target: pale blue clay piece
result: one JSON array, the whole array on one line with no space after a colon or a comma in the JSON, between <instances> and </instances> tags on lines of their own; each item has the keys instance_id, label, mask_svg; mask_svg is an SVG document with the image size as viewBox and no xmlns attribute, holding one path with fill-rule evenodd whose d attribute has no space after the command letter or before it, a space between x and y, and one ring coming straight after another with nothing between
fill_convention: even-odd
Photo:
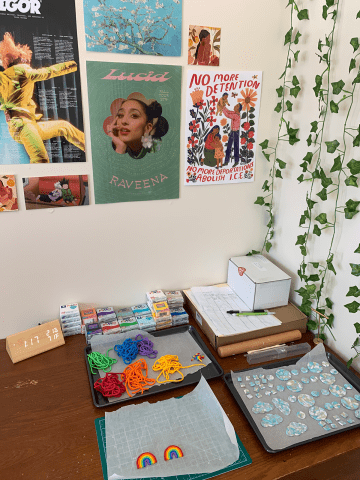
<instances>
[{"instance_id":1,"label":"pale blue clay piece","mask_svg":"<svg viewBox=\"0 0 360 480\"><path fill-rule=\"evenodd\" d=\"M319 363L315 362L308 362L307 366L310 372L311 371L313 373L321 373L323 369L321 365Z\"/></svg>"},{"instance_id":2,"label":"pale blue clay piece","mask_svg":"<svg viewBox=\"0 0 360 480\"><path fill-rule=\"evenodd\" d=\"M295 376L297 376L299 373L299 371L295 369L293 369L292 371L291 369L291 374Z\"/></svg>"},{"instance_id":3,"label":"pale blue clay piece","mask_svg":"<svg viewBox=\"0 0 360 480\"><path fill-rule=\"evenodd\" d=\"M261 379L265 377L265 375L263 374L259 374L259 378Z\"/></svg>"},{"instance_id":4,"label":"pale blue clay piece","mask_svg":"<svg viewBox=\"0 0 360 480\"><path fill-rule=\"evenodd\" d=\"M304 373L308 373L308 369L305 367L301 367L301 372Z\"/></svg>"},{"instance_id":5,"label":"pale blue clay piece","mask_svg":"<svg viewBox=\"0 0 360 480\"><path fill-rule=\"evenodd\" d=\"M264 417L261 421L261 425L264 427L270 427L275 426L279 424L283 421L283 419L280 415L274 414L268 414L264 416Z\"/></svg>"},{"instance_id":6,"label":"pale blue clay piece","mask_svg":"<svg viewBox=\"0 0 360 480\"><path fill-rule=\"evenodd\" d=\"M348 416L349 415L345 412L343 412L340 414L343 418L347 418Z\"/></svg>"},{"instance_id":7,"label":"pale blue clay piece","mask_svg":"<svg viewBox=\"0 0 360 480\"><path fill-rule=\"evenodd\" d=\"M351 390L353 388L352 385L348 384L344 384L344 388L348 390Z\"/></svg>"},{"instance_id":8,"label":"pale blue clay piece","mask_svg":"<svg viewBox=\"0 0 360 480\"><path fill-rule=\"evenodd\" d=\"M254 382L250 382L249 384L252 388L253 386L254 388L255 384Z\"/></svg>"},{"instance_id":9,"label":"pale blue clay piece","mask_svg":"<svg viewBox=\"0 0 360 480\"><path fill-rule=\"evenodd\" d=\"M298 418L303 419L307 416L306 415L304 412L300 411L296 413L296 414Z\"/></svg>"},{"instance_id":10,"label":"pale blue clay piece","mask_svg":"<svg viewBox=\"0 0 360 480\"><path fill-rule=\"evenodd\" d=\"M359 394L355 394L354 397L356 400L360 401L360 395Z\"/></svg>"},{"instance_id":11,"label":"pale blue clay piece","mask_svg":"<svg viewBox=\"0 0 360 480\"><path fill-rule=\"evenodd\" d=\"M354 423L354 419L353 421L350 417L349 419L348 417L347 422L350 424Z\"/></svg>"},{"instance_id":12,"label":"pale blue clay piece","mask_svg":"<svg viewBox=\"0 0 360 480\"><path fill-rule=\"evenodd\" d=\"M330 370L330 373L334 375L338 374L338 371L337 370L333 368L333 369Z\"/></svg>"},{"instance_id":13,"label":"pale blue clay piece","mask_svg":"<svg viewBox=\"0 0 360 480\"><path fill-rule=\"evenodd\" d=\"M311 396L307 394L300 394L298 397L298 402L302 405L306 407L310 407L314 405L315 403L315 399Z\"/></svg>"},{"instance_id":14,"label":"pale blue clay piece","mask_svg":"<svg viewBox=\"0 0 360 480\"><path fill-rule=\"evenodd\" d=\"M356 418L360 419L360 409L359 409L354 412Z\"/></svg>"},{"instance_id":15,"label":"pale blue clay piece","mask_svg":"<svg viewBox=\"0 0 360 480\"><path fill-rule=\"evenodd\" d=\"M265 385L260 385L259 388L262 389L260 390L265 389Z\"/></svg>"},{"instance_id":16,"label":"pale blue clay piece","mask_svg":"<svg viewBox=\"0 0 360 480\"><path fill-rule=\"evenodd\" d=\"M331 385L329 388L329 392L334 396L340 398L338 397L342 397L346 395L346 391L344 387L337 385Z\"/></svg>"},{"instance_id":17,"label":"pale blue clay piece","mask_svg":"<svg viewBox=\"0 0 360 480\"><path fill-rule=\"evenodd\" d=\"M303 390L303 386L300 381L294 380L293 379L288 381L287 381L286 385L287 389L291 391L292 392L297 393Z\"/></svg>"},{"instance_id":18,"label":"pale blue clay piece","mask_svg":"<svg viewBox=\"0 0 360 480\"><path fill-rule=\"evenodd\" d=\"M288 400L293 403L296 402L297 398L296 400L296 396L292 396L294 395L290 396L289 395Z\"/></svg>"},{"instance_id":19,"label":"pale blue clay piece","mask_svg":"<svg viewBox=\"0 0 360 480\"><path fill-rule=\"evenodd\" d=\"M263 382L261 383L266 384L267 382L268 381L264 378L260 380Z\"/></svg>"},{"instance_id":20,"label":"pale blue clay piece","mask_svg":"<svg viewBox=\"0 0 360 480\"><path fill-rule=\"evenodd\" d=\"M246 376L246 381L250 381L250 376Z\"/></svg>"},{"instance_id":21,"label":"pale blue clay piece","mask_svg":"<svg viewBox=\"0 0 360 480\"><path fill-rule=\"evenodd\" d=\"M332 420L328 418L324 421L327 421L325 422L331 424L332 422Z\"/></svg>"},{"instance_id":22,"label":"pale blue clay piece","mask_svg":"<svg viewBox=\"0 0 360 480\"><path fill-rule=\"evenodd\" d=\"M325 403L324 408L326 408L328 410L332 410L334 408L332 404L330 403Z\"/></svg>"},{"instance_id":23,"label":"pale blue clay piece","mask_svg":"<svg viewBox=\"0 0 360 480\"><path fill-rule=\"evenodd\" d=\"M271 392L269 391L265 391L265 395L270 396L271 394Z\"/></svg>"},{"instance_id":24,"label":"pale blue clay piece","mask_svg":"<svg viewBox=\"0 0 360 480\"><path fill-rule=\"evenodd\" d=\"M318 422L320 426L324 427L326 424L326 422L322 420Z\"/></svg>"},{"instance_id":25,"label":"pale blue clay piece","mask_svg":"<svg viewBox=\"0 0 360 480\"><path fill-rule=\"evenodd\" d=\"M323 360L322 365L325 367L329 367L330 365L328 362L324 361Z\"/></svg>"},{"instance_id":26,"label":"pale blue clay piece","mask_svg":"<svg viewBox=\"0 0 360 480\"><path fill-rule=\"evenodd\" d=\"M332 401L332 404L335 409L339 409L340 407L340 403L336 402L335 400L333 403Z\"/></svg>"},{"instance_id":27,"label":"pale blue clay piece","mask_svg":"<svg viewBox=\"0 0 360 480\"><path fill-rule=\"evenodd\" d=\"M271 389L271 393L274 395L277 394L277 391L273 389L272 391Z\"/></svg>"},{"instance_id":28,"label":"pale blue clay piece","mask_svg":"<svg viewBox=\"0 0 360 480\"><path fill-rule=\"evenodd\" d=\"M262 384L261 383L261 381L259 380L255 380L255 384L258 385Z\"/></svg>"},{"instance_id":29,"label":"pale blue clay piece","mask_svg":"<svg viewBox=\"0 0 360 480\"><path fill-rule=\"evenodd\" d=\"M252 411L256 414L261 413L267 413L273 410L274 406L269 403L259 401L252 407Z\"/></svg>"},{"instance_id":30,"label":"pale blue clay piece","mask_svg":"<svg viewBox=\"0 0 360 480\"><path fill-rule=\"evenodd\" d=\"M339 419L341 418L337 415L333 415L333 418L337 421L341 420Z\"/></svg>"},{"instance_id":31,"label":"pale blue clay piece","mask_svg":"<svg viewBox=\"0 0 360 480\"><path fill-rule=\"evenodd\" d=\"M253 397L253 395L249 394L247 395L246 395L248 399L252 399Z\"/></svg>"},{"instance_id":32,"label":"pale blue clay piece","mask_svg":"<svg viewBox=\"0 0 360 480\"><path fill-rule=\"evenodd\" d=\"M274 376L270 374L265 376L267 377L266 378L269 380L274 380Z\"/></svg>"},{"instance_id":33,"label":"pale blue clay piece","mask_svg":"<svg viewBox=\"0 0 360 480\"><path fill-rule=\"evenodd\" d=\"M248 394L251 392L247 389L244 389L244 394Z\"/></svg>"},{"instance_id":34,"label":"pale blue clay piece","mask_svg":"<svg viewBox=\"0 0 360 480\"><path fill-rule=\"evenodd\" d=\"M253 375L254 380L258 380L259 378L259 376L255 374L256 375Z\"/></svg>"},{"instance_id":35,"label":"pale blue clay piece","mask_svg":"<svg viewBox=\"0 0 360 480\"><path fill-rule=\"evenodd\" d=\"M319 377L321 382L327 385L329 385L333 384L336 380L334 376L328 373L321 373Z\"/></svg>"},{"instance_id":36,"label":"pale blue clay piece","mask_svg":"<svg viewBox=\"0 0 360 480\"><path fill-rule=\"evenodd\" d=\"M315 405L309 408L309 415L314 419L319 421L320 420L325 420L327 417L327 412L321 407Z\"/></svg>"},{"instance_id":37,"label":"pale blue clay piece","mask_svg":"<svg viewBox=\"0 0 360 480\"><path fill-rule=\"evenodd\" d=\"M294 436L298 436L307 431L308 426L304 424L303 423L291 422L286 429L286 435L290 436L290 437Z\"/></svg>"},{"instance_id":38,"label":"pale blue clay piece","mask_svg":"<svg viewBox=\"0 0 360 480\"><path fill-rule=\"evenodd\" d=\"M337 425L333 423L332 422L330 426L332 426L330 427L334 429L337 428Z\"/></svg>"},{"instance_id":39,"label":"pale blue clay piece","mask_svg":"<svg viewBox=\"0 0 360 480\"><path fill-rule=\"evenodd\" d=\"M257 392L259 392L259 390L260 390L258 386L256 386L255 388L254 386L254 390L255 394Z\"/></svg>"},{"instance_id":40,"label":"pale blue clay piece","mask_svg":"<svg viewBox=\"0 0 360 480\"><path fill-rule=\"evenodd\" d=\"M277 385L276 389L278 390L276 391L283 392L285 389L286 388L282 385Z\"/></svg>"},{"instance_id":41,"label":"pale blue clay piece","mask_svg":"<svg viewBox=\"0 0 360 480\"><path fill-rule=\"evenodd\" d=\"M350 410L355 410L359 408L359 402L357 402L354 398L350 397L344 397L346 398L341 398L341 404L346 408Z\"/></svg>"},{"instance_id":42,"label":"pale blue clay piece","mask_svg":"<svg viewBox=\"0 0 360 480\"><path fill-rule=\"evenodd\" d=\"M310 376L310 377L311 382L315 382L313 383L317 382L318 378L318 377L311 375L313 376Z\"/></svg>"},{"instance_id":43,"label":"pale blue clay piece","mask_svg":"<svg viewBox=\"0 0 360 480\"><path fill-rule=\"evenodd\" d=\"M268 383L268 387L270 388L273 388L273 383Z\"/></svg>"},{"instance_id":44,"label":"pale blue clay piece","mask_svg":"<svg viewBox=\"0 0 360 480\"><path fill-rule=\"evenodd\" d=\"M240 383L242 381L242 377L238 377L237 379Z\"/></svg>"},{"instance_id":45,"label":"pale blue clay piece","mask_svg":"<svg viewBox=\"0 0 360 480\"><path fill-rule=\"evenodd\" d=\"M278 369L275 373L276 377L280 380L286 381L290 379L291 378L291 374L288 370L284 369Z\"/></svg>"},{"instance_id":46,"label":"pale blue clay piece","mask_svg":"<svg viewBox=\"0 0 360 480\"><path fill-rule=\"evenodd\" d=\"M328 396L330 392L328 391L330 390L322 389L321 392L323 395Z\"/></svg>"},{"instance_id":47,"label":"pale blue clay piece","mask_svg":"<svg viewBox=\"0 0 360 480\"><path fill-rule=\"evenodd\" d=\"M256 396L258 398L262 398L262 395L260 393L256 393L255 397Z\"/></svg>"},{"instance_id":48,"label":"pale blue clay piece","mask_svg":"<svg viewBox=\"0 0 360 480\"><path fill-rule=\"evenodd\" d=\"M322 428L326 431L330 431L331 429L332 428L328 425L327 425Z\"/></svg>"},{"instance_id":49,"label":"pale blue clay piece","mask_svg":"<svg viewBox=\"0 0 360 480\"><path fill-rule=\"evenodd\" d=\"M311 394L313 397L319 397L319 395L320 395L318 391L312 391Z\"/></svg>"},{"instance_id":50,"label":"pale blue clay piece","mask_svg":"<svg viewBox=\"0 0 360 480\"><path fill-rule=\"evenodd\" d=\"M346 425L346 422L342 420L341 419L338 423L343 426Z\"/></svg>"},{"instance_id":51,"label":"pale blue clay piece","mask_svg":"<svg viewBox=\"0 0 360 480\"><path fill-rule=\"evenodd\" d=\"M272 402L279 411L285 415L289 415L291 411L289 403L281 399L277 398L273 398Z\"/></svg>"},{"instance_id":52,"label":"pale blue clay piece","mask_svg":"<svg viewBox=\"0 0 360 480\"><path fill-rule=\"evenodd\" d=\"M305 384L308 384L309 383L309 379L305 377L303 377L302 379L301 377L301 382Z\"/></svg>"}]
</instances>

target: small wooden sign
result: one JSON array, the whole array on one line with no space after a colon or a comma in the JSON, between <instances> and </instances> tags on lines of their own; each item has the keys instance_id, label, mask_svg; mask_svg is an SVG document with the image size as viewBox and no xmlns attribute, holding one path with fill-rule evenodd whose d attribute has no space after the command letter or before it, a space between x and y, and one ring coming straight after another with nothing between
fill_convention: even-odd
<instances>
[{"instance_id":1,"label":"small wooden sign","mask_svg":"<svg viewBox=\"0 0 360 480\"><path fill-rule=\"evenodd\" d=\"M59 320L55 320L29 329L9 336L6 339L6 349L13 363L15 363L39 354L64 344L65 342L62 332Z\"/></svg>"}]
</instances>

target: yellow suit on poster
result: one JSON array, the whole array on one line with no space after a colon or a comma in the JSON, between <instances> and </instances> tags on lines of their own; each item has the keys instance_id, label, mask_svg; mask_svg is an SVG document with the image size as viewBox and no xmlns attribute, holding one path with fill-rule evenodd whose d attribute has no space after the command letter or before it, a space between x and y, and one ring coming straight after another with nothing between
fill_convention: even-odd
<instances>
[{"instance_id":1,"label":"yellow suit on poster","mask_svg":"<svg viewBox=\"0 0 360 480\"><path fill-rule=\"evenodd\" d=\"M59 120L39 121L43 114L36 114L36 104L33 99L35 82L41 81L71 73L77 70L76 62L70 61L43 68L34 69L24 62L7 68L4 72L0 72L0 92L1 110L5 111L6 119L10 134L15 141L23 145L30 158L30 163L49 163L49 158L43 142L53 137L62 136L68 141L84 151L85 145L84 133L65 120Z\"/></svg>"}]
</instances>

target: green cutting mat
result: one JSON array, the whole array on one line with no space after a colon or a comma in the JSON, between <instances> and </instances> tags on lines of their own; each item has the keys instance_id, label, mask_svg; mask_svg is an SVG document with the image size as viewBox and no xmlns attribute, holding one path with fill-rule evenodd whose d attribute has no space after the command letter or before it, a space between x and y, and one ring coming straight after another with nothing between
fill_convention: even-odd
<instances>
[{"instance_id":1,"label":"green cutting mat","mask_svg":"<svg viewBox=\"0 0 360 480\"><path fill-rule=\"evenodd\" d=\"M239 457L237 461L225 468L212 473L194 474L188 474L184 475L167 477L167 480L204 480L215 477L224 473L234 470L252 463L252 461L236 433L239 450ZM104 480L108 480L107 472L106 451L105 417L102 417L95 420L95 424L98 443L102 467ZM160 480L164 477L150 477L146 480Z\"/></svg>"}]
</instances>

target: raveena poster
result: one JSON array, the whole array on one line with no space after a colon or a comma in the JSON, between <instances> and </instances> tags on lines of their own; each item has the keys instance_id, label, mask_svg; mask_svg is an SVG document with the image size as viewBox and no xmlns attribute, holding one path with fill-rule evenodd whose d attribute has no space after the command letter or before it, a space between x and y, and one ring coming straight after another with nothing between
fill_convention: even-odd
<instances>
[{"instance_id":1,"label":"raveena poster","mask_svg":"<svg viewBox=\"0 0 360 480\"><path fill-rule=\"evenodd\" d=\"M87 70L93 173L94 178L95 200L96 204L123 202L179 198L180 134L181 100L181 67L177 66L121 63L87 61Z\"/></svg>"},{"instance_id":2,"label":"raveena poster","mask_svg":"<svg viewBox=\"0 0 360 480\"><path fill-rule=\"evenodd\" d=\"M208 185L247 182L254 181L255 153L260 102L262 77L261 72L250 72L228 71L224 72L194 71L188 71L187 85L186 138L186 146L185 185Z\"/></svg>"},{"instance_id":3,"label":"raveena poster","mask_svg":"<svg viewBox=\"0 0 360 480\"><path fill-rule=\"evenodd\" d=\"M21 0L9 1L0 1L0 164L56 163L85 161L85 153L77 37L74 0Z\"/></svg>"}]
</instances>

